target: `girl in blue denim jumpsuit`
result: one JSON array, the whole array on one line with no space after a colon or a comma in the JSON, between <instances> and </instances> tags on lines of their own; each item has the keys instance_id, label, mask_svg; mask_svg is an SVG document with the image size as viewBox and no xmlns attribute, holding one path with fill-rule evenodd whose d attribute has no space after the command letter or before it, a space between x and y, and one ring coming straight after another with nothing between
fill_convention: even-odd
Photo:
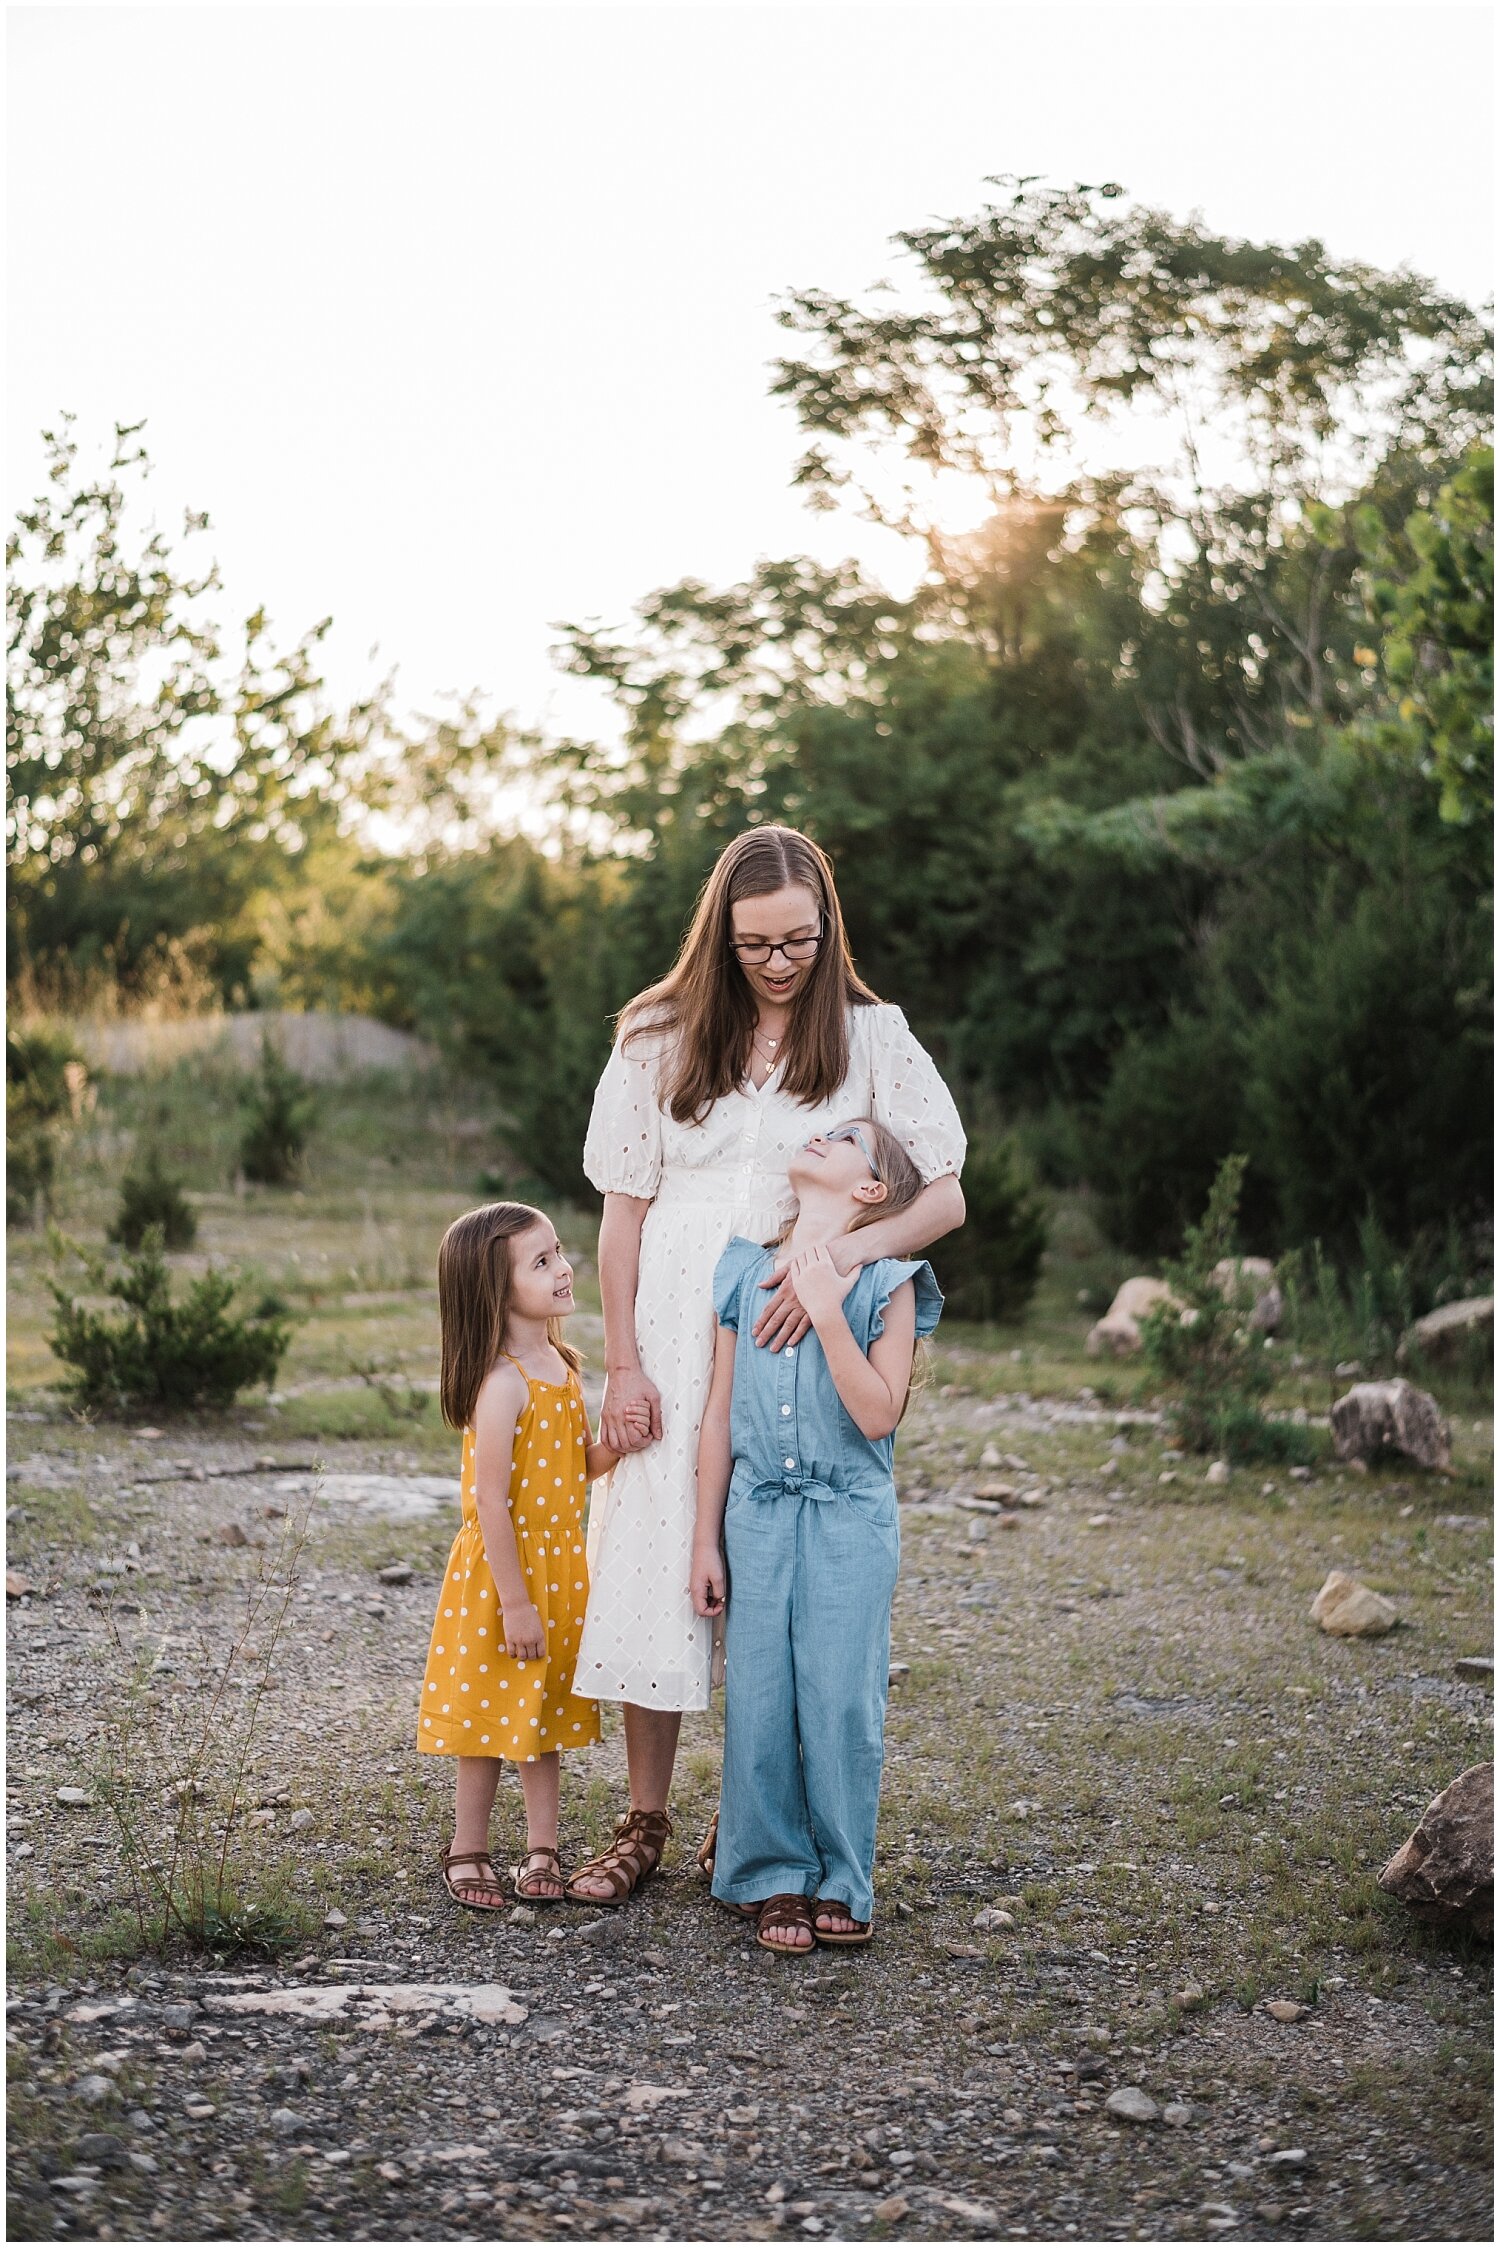
<instances>
[{"instance_id":1,"label":"girl in blue denim jumpsuit","mask_svg":"<svg viewBox=\"0 0 1500 2248\"><path fill-rule=\"evenodd\" d=\"M799 1297L813 1324L801 1344L778 1351L735 1348L765 1302L759 1288L784 1246L733 1239L715 1269L716 1346L712 1384L700 1439L692 1591L699 1615L726 1613L725 1745L713 1896L758 1921L758 1940L773 1951L810 1952L813 1943L862 1944L872 1933L872 1879L889 1663L890 1615L900 1553L892 1438L905 1406L916 1339L935 1329L943 1301L927 1262L887 1259L841 1274L830 1244L862 1222L894 1213L921 1190L921 1177L895 1137L867 1119L812 1138L788 1166L800 1206L788 1244Z\"/></svg>"}]
</instances>

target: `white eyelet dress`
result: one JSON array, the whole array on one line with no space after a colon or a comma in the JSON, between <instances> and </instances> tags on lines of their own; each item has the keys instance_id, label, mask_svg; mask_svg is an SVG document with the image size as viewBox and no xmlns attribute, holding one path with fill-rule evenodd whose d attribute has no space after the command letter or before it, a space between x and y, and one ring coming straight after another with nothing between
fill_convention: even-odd
<instances>
[{"instance_id":1,"label":"white eyelet dress","mask_svg":"<svg viewBox=\"0 0 1500 2248\"><path fill-rule=\"evenodd\" d=\"M647 1035L613 1051L596 1092L582 1166L595 1189L652 1201L642 1231L636 1310L637 1342L643 1369L662 1395L662 1440L625 1458L593 1491L588 1537L589 1597L574 1679L579 1695L666 1710L704 1710L709 1704L712 1626L694 1613L688 1589L695 1512L697 1443L712 1367L714 1327L712 1280L719 1254L733 1236L770 1241L795 1205L787 1181L787 1162L814 1132L854 1118L874 1117L902 1140L926 1181L961 1171L966 1143L957 1109L933 1062L894 1005L876 1004L851 1008L849 1075L831 1100L811 1108L781 1092L775 1071L765 1084L724 1095L699 1124L679 1124L657 1104L661 1039Z\"/></svg>"}]
</instances>

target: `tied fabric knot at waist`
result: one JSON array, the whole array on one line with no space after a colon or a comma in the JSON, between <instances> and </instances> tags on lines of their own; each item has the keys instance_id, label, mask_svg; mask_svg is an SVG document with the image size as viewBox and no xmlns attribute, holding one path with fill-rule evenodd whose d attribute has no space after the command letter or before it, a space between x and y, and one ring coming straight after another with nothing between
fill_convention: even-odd
<instances>
[{"instance_id":1,"label":"tied fabric knot at waist","mask_svg":"<svg viewBox=\"0 0 1500 2248\"><path fill-rule=\"evenodd\" d=\"M836 1501L851 1495L848 1491L812 1477L787 1472L758 1479L743 1495L752 1502L761 1503L780 1499L800 1497L823 1501Z\"/></svg>"}]
</instances>

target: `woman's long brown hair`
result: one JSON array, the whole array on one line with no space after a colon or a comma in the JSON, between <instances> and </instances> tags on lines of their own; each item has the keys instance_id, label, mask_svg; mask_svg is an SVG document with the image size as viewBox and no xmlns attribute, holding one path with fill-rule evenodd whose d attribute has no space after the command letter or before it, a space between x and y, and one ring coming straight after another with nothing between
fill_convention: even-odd
<instances>
[{"instance_id":1,"label":"woman's long brown hair","mask_svg":"<svg viewBox=\"0 0 1500 2248\"><path fill-rule=\"evenodd\" d=\"M716 1100L743 1084L750 1067L756 1007L752 990L731 949L733 905L798 883L817 899L824 936L810 974L795 999L782 1048L782 1089L808 1105L828 1099L844 1081L849 1067L848 1007L878 1003L878 997L855 972L829 859L816 843L792 829L771 825L749 829L724 848L704 885L677 959L667 975L629 1003L622 1016L622 1043L654 1031L668 1033L671 1048L659 1098L678 1122L699 1122Z\"/></svg>"},{"instance_id":2,"label":"woman's long brown hair","mask_svg":"<svg viewBox=\"0 0 1500 2248\"><path fill-rule=\"evenodd\" d=\"M480 1389L504 1350L511 1299L511 1242L546 1217L537 1208L502 1201L473 1210L453 1222L440 1243L437 1268L441 1342L440 1396L443 1419L453 1429L470 1426ZM561 1319L553 1317L546 1324L547 1337L573 1372L583 1365L579 1351L564 1340Z\"/></svg>"}]
</instances>

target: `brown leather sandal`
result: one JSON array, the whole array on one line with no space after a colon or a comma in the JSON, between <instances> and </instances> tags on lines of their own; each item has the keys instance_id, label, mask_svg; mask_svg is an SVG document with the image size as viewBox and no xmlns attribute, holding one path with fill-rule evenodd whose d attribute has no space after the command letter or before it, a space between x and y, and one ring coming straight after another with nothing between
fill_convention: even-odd
<instances>
[{"instance_id":1,"label":"brown leather sandal","mask_svg":"<svg viewBox=\"0 0 1500 2248\"><path fill-rule=\"evenodd\" d=\"M767 1932L772 1927L806 1929L811 1937L815 1937L812 1911L808 1898L784 1892L766 1900L758 1907L756 1941L759 1946L774 1952L791 1956L809 1956L815 1947L813 1940L805 1945L770 1939Z\"/></svg>"},{"instance_id":2,"label":"brown leather sandal","mask_svg":"<svg viewBox=\"0 0 1500 2248\"><path fill-rule=\"evenodd\" d=\"M818 1944L834 1946L858 1946L870 1942L873 1934L873 1921L857 1921L847 1907L839 1901L816 1898L811 1905L815 1939ZM830 1932L817 1927L816 1921L818 1914L841 1917L852 1922L849 1932Z\"/></svg>"},{"instance_id":3,"label":"brown leather sandal","mask_svg":"<svg viewBox=\"0 0 1500 2248\"><path fill-rule=\"evenodd\" d=\"M451 1901L465 1909L487 1912L501 1910L509 1901L488 1850L456 1850L445 1854L441 1860L443 1885ZM459 1864L475 1868L474 1878L454 1880L452 1869ZM481 1896L465 1895L466 1889L484 1892Z\"/></svg>"},{"instance_id":4,"label":"brown leather sandal","mask_svg":"<svg viewBox=\"0 0 1500 2248\"><path fill-rule=\"evenodd\" d=\"M631 1811L617 1826L611 1845L601 1854L577 1867L564 1892L569 1902L596 1908L612 1909L623 1904L659 1867L666 1842L674 1831L667 1813ZM576 1882L587 1876L602 1876L611 1883L611 1895L593 1895L576 1890Z\"/></svg>"},{"instance_id":5,"label":"brown leather sandal","mask_svg":"<svg viewBox=\"0 0 1500 2248\"><path fill-rule=\"evenodd\" d=\"M547 1846L529 1847L523 1860L510 1870L515 1897L526 1904L553 1905L563 1902L562 1876L558 1850ZM554 1882L559 1885L555 1890L538 1886L541 1882Z\"/></svg>"},{"instance_id":6,"label":"brown leather sandal","mask_svg":"<svg viewBox=\"0 0 1500 2248\"><path fill-rule=\"evenodd\" d=\"M715 1868L719 1819L719 1814L716 1809L706 1831L703 1841L696 1854L696 1863L705 1881L712 1883Z\"/></svg>"}]
</instances>

